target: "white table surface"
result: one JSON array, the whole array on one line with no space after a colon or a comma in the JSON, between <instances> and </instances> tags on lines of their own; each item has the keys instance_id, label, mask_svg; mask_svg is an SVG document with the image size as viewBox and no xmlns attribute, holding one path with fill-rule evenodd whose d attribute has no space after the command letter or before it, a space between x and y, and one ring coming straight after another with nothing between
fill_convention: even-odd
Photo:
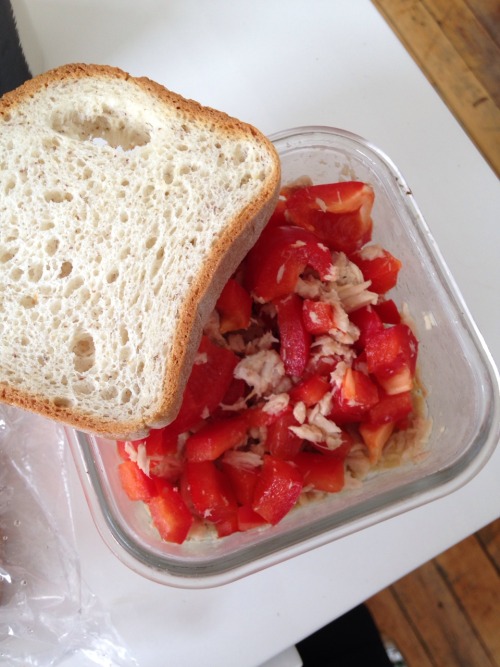
<instances>
[{"instance_id":1,"label":"white table surface","mask_svg":"<svg viewBox=\"0 0 500 667\"><path fill-rule=\"evenodd\" d=\"M382 148L402 170L498 366L500 362L500 263L497 256L500 239L500 188L496 177L369 0L256 0L246 3L228 0L13 0L21 34L34 73L68 62L84 61L116 65L135 75L147 75L177 92L252 123L268 134L284 128L310 124L335 126L355 132ZM70 469L76 526L83 577L106 610L140 667L171 665L178 667L256 667L500 515L500 451L499 447L482 471L462 489L432 503L224 587L197 591L168 588L143 579L120 564L103 543L94 526L74 470ZM80 663L77 656L65 664L77 667Z\"/></svg>"}]
</instances>

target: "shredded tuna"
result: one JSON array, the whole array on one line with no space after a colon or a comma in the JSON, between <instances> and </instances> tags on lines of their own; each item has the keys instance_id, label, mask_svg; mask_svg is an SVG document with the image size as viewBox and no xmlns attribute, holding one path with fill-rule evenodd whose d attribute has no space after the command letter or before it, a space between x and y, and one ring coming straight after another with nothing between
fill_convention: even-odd
<instances>
[{"instance_id":1,"label":"shredded tuna","mask_svg":"<svg viewBox=\"0 0 500 667\"><path fill-rule=\"evenodd\" d=\"M137 447L136 457L135 461L138 467L148 476L150 476L150 459L147 454L146 444L142 442Z\"/></svg>"},{"instance_id":2,"label":"shredded tuna","mask_svg":"<svg viewBox=\"0 0 500 667\"><path fill-rule=\"evenodd\" d=\"M309 421L313 421L316 415L326 416L330 414L332 409L332 393L328 392L324 394L324 395L316 405L308 411L308 417Z\"/></svg>"},{"instance_id":3,"label":"shredded tuna","mask_svg":"<svg viewBox=\"0 0 500 667\"><path fill-rule=\"evenodd\" d=\"M261 396L267 395L273 392L285 375L285 370L284 365L278 353L273 350L261 350L241 360L237 365L234 371L234 377L238 379L242 379L254 390L254 394Z\"/></svg>"},{"instance_id":4,"label":"shredded tuna","mask_svg":"<svg viewBox=\"0 0 500 667\"><path fill-rule=\"evenodd\" d=\"M373 245L365 246L361 249L360 254L361 258L369 261L380 258L384 258L384 249L380 245L376 244L371 244Z\"/></svg>"},{"instance_id":5,"label":"shredded tuna","mask_svg":"<svg viewBox=\"0 0 500 667\"><path fill-rule=\"evenodd\" d=\"M288 393L281 393L279 394L273 394L268 397L267 401L262 409L265 413L269 414L274 415L278 414L286 409L290 401L290 397Z\"/></svg>"},{"instance_id":6,"label":"shredded tuna","mask_svg":"<svg viewBox=\"0 0 500 667\"><path fill-rule=\"evenodd\" d=\"M201 365L207 363L208 359L208 357L206 353L198 352L195 357L194 364L195 365Z\"/></svg>"},{"instance_id":7,"label":"shredded tuna","mask_svg":"<svg viewBox=\"0 0 500 667\"><path fill-rule=\"evenodd\" d=\"M364 282L364 278L362 273L358 266L355 263L351 262L343 252L339 252L334 265L338 275L337 282L339 286L358 284Z\"/></svg>"},{"instance_id":8,"label":"shredded tuna","mask_svg":"<svg viewBox=\"0 0 500 667\"><path fill-rule=\"evenodd\" d=\"M204 328L204 334L208 336L212 341L217 343L224 347L227 347L227 342L223 336L220 331L220 320L218 312L214 309L211 313L207 322Z\"/></svg>"},{"instance_id":9,"label":"shredded tuna","mask_svg":"<svg viewBox=\"0 0 500 667\"><path fill-rule=\"evenodd\" d=\"M303 424L306 420L307 412L305 404L303 402L299 402L294 405L293 411L293 415L299 424Z\"/></svg>"},{"instance_id":10,"label":"shredded tuna","mask_svg":"<svg viewBox=\"0 0 500 667\"><path fill-rule=\"evenodd\" d=\"M338 288L338 293L345 311L348 313L361 307L376 304L378 300L378 294L374 292L370 292L368 289L372 281L366 281L362 283L354 285L346 285Z\"/></svg>"},{"instance_id":11,"label":"shredded tuna","mask_svg":"<svg viewBox=\"0 0 500 667\"><path fill-rule=\"evenodd\" d=\"M353 349L347 345L339 342L328 336L322 336L317 338L312 344L312 347L314 351L313 358L326 357L335 357L350 362L353 360L355 355Z\"/></svg>"},{"instance_id":12,"label":"shredded tuna","mask_svg":"<svg viewBox=\"0 0 500 667\"><path fill-rule=\"evenodd\" d=\"M223 457L223 461L230 465L244 469L253 469L260 466L262 463L262 457L254 451L246 451L228 450Z\"/></svg>"},{"instance_id":13,"label":"shredded tuna","mask_svg":"<svg viewBox=\"0 0 500 667\"><path fill-rule=\"evenodd\" d=\"M315 202L322 211L325 212L328 210L325 202L320 198L316 198Z\"/></svg>"},{"instance_id":14,"label":"shredded tuna","mask_svg":"<svg viewBox=\"0 0 500 667\"><path fill-rule=\"evenodd\" d=\"M342 383L345 374L348 367L348 363L347 365L344 361L338 363L334 371L330 375L330 380L331 384L340 387Z\"/></svg>"}]
</instances>

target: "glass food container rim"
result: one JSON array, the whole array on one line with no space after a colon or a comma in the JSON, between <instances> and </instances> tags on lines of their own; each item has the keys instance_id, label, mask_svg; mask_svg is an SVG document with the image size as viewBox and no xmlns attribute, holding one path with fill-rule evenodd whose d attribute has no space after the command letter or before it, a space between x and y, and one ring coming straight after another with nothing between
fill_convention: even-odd
<instances>
[{"instance_id":1,"label":"glass food container rim","mask_svg":"<svg viewBox=\"0 0 500 667\"><path fill-rule=\"evenodd\" d=\"M132 570L152 581L177 588L210 588L231 582L421 506L445 496L461 487L477 475L492 455L500 436L500 376L491 355L479 331L416 203L410 190L398 169L387 155L372 143L351 132L333 127L319 125L296 127L271 134L268 138L276 145L288 140L317 137L318 142L328 137L338 137L373 155L384 167L404 195L403 200L412 224L446 287L446 295L459 313L466 331L481 361L490 386L493 405L491 412L491 428L486 430L484 422L474 441L482 440L473 448L472 444L457 460L433 472L425 478L414 479L394 489L387 490L374 497L366 499L333 515L326 516L284 534L270 532L262 541L226 556L207 559L203 562L183 564L181 558L150 553L126 533L107 502L98 463L92 451L94 437L69 427L65 429L92 517L103 540L113 553Z\"/></svg>"}]
</instances>

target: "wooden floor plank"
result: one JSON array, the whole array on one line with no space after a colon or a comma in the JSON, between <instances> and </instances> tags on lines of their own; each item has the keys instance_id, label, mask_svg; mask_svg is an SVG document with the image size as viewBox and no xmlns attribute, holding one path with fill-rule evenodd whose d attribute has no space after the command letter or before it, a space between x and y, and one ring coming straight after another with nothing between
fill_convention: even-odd
<instances>
[{"instance_id":1,"label":"wooden floor plank","mask_svg":"<svg viewBox=\"0 0 500 667\"><path fill-rule=\"evenodd\" d=\"M500 665L500 578L493 564L476 536L470 536L435 559L438 569L457 599L479 639L494 664Z\"/></svg>"},{"instance_id":2,"label":"wooden floor plank","mask_svg":"<svg viewBox=\"0 0 500 667\"><path fill-rule=\"evenodd\" d=\"M400 606L405 609L411 623L421 637L422 644L436 667L497 667L478 638L447 584L432 560L420 568L415 572L397 582L391 587Z\"/></svg>"},{"instance_id":3,"label":"wooden floor plank","mask_svg":"<svg viewBox=\"0 0 500 667\"><path fill-rule=\"evenodd\" d=\"M373 0L374 4L378 8L444 101L497 174L500 175L500 111L491 94L473 73L451 43L424 4L423 0Z\"/></svg>"},{"instance_id":4,"label":"wooden floor plank","mask_svg":"<svg viewBox=\"0 0 500 667\"><path fill-rule=\"evenodd\" d=\"M443 33L445 37L463 60L465 64L488 91L496 105L500 106L500 47L484 27L464 0L423 0L423 4Z\"/></svg>"},{"instance_id":5,"label":"wooden floor plank","mask_svg":"<svg viewBox=\"0 0 500 667\"><path fill-rule=\"evenodd\" d=\"M410 623L403 608L399 604L393 593L391 588L388 588L365 602L377 626L383 637L393 642L400 651L409 667L436 667L430 659L419 637Z\"/></svg>"},{"instance_id":6,"label":"wooden floor plank","mask_svg":"<svg viewBox=\"0 0 500 667\"><path fill-rule=\"evenodd\" d=\"M500 4L499 0L465 0L467 4L478 20L489 33L496 43L500 45Z\"/></svg>"},{"instance_id":7,"label":"wooden floor plank","mask_svg":"<svg viewBox=\"0 0 500 667\"><path fill-rule=\"evenodd\" d=\"M476 533L478 538L489 557L495 566L498 574L500 572L500 519L494 522L493 522Z\"/></svg>"}]
</instances>

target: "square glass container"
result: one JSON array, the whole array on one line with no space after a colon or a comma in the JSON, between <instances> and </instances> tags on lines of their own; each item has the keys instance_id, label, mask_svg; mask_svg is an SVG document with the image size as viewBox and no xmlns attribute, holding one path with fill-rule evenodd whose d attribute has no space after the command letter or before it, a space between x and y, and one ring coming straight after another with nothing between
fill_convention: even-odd
<instances>
[{"instance_id":1,"label":"square glass container","mask_svg":"<svg viewBox=\"0 0 500 667\"><path fill-rule=\"evenodd\" d=\"M297 508L274 527L234 534L222 539L191 541L178 545L163 542L150 521L146 507L127 498L118 481L117 468L120 461L114 443L67 428L67 435L92 514L103 539L118 558L135 571L152 580L169 585L190 588L208 587L226 583L436 499L462 486L480 470L492 453L499 439L500 407L498 373L414 200L410 189L393 163L377 148L363 139L346 131L325 127L302 127L278 133L271 137L281 157L283 185L308 175L315 184L343 180L362 180L371 184L375 191L373 242L380 243L403 262L397 289L390 293L398 305L407 304L419 339L419 359L420 377L427 392L426 401L427 412L432 424L425 457L417 463L409 463L375 474L360 486Z\"/></svg>"}]
</instances>

